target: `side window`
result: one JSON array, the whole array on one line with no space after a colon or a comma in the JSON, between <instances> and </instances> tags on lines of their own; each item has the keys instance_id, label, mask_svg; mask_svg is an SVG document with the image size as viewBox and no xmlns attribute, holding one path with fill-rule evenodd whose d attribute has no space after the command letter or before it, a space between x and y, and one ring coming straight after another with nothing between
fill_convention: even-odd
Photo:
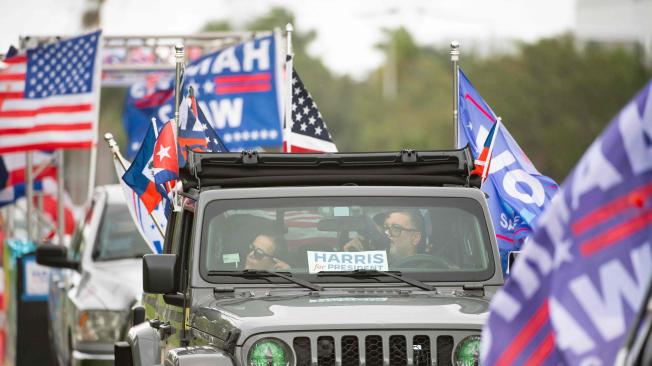
<instances>
[{"instance_id":1,"label":"side window","mask_svg":"<svg viewBox=\"0 0 652 366\"><path fill-rule=\"evenodd\" d=\"M182 275L180 286L183 293L187 287L189 270L190 266L189 265L191 251L193 228L194 213L190 211L184 210L183 211L181 230L179 230L179 239L174 241L178 242L178 249L181 262L181 271Z\"/></svg>"},{"instance_id":2,"label":"side window","mask_svg":"<svg viewBox=\"0 0 652 366\"><path fill-rule=\"evenodd\" d=\"M71 239L70 250L73 259L78 260L81 258L81 252L83 248L84 237L83 236L83 230L85 226L90 224L93 218L93 214L96 206L96 199L93 199L90 204L85 213L83 222L79 223L73 235L73 238Z\"/></svg>"}]
</instances>

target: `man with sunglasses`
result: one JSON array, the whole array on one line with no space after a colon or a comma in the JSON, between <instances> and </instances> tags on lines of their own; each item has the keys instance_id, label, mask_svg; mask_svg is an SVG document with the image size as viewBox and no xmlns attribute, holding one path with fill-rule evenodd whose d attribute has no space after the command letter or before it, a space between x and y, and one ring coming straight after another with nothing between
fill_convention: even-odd
<instances>
[{"instance_id":1,"label":"man with sunglasses","mask_svg":"<svg viewBox=\"0 0 652 366\"><path fill-rule=\"evenodd\" d=\"M424 252L425 250L425 242L424 223L423 218L417 210L405 209L390 212L385 215L383 223L379 228L389 240L389 248L388 257L390 265L403 262L408 258ZM363 244L363 239L356 237L343 246L343 250L348 251L360 251L367 250ZM378 244L370 243L374 250L381 249Z\"/></svg>"},{"instance_id":2,"label":"man with sunglasses","mask_svg":"<svg viewBox=\"0 0 652 366\"><path fill-rule=\"evenodd\" d=\"M290 268L288 264L280 259L278 257L282 251L282 247L279 243L279 238L275 234L269 233L265 233L259 235L255 238L250 246L250 251L246 258L245 269L270 270L286 270Z\"/></svg>"}]
</instances>

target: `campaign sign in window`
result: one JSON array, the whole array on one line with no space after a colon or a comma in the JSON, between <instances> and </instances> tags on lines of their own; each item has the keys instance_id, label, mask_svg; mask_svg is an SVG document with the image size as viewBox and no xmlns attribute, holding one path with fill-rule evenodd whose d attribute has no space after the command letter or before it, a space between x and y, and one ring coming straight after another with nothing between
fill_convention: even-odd
<instances>
[{"instance_id":1,"label":"campaign sign in window","mask_svg":"<svg viewBox=\"0 0 652 366\"><path fill-rule=\"evenodd\" d=\"M362 269L367 270L371 270L388 271L388 263L386 251L372 251L350 252L335 252L307 251L309 269L309 273L318 273L322 271L350 271Z\"/></svg>"}]
</instances>

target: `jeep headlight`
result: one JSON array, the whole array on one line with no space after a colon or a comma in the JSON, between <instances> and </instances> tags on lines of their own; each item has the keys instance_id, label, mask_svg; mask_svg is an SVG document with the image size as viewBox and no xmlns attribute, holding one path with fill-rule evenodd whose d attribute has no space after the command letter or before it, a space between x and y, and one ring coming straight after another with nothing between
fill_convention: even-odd
<instances>
[{"instance_id":1,"label":"jeep headlight","mask_svg":"<svg viewBox=\"0 0 652 366\"><path fill-rule=\"evenodd\" d=\"M77 341L100 342L113 342L119 339L123 324L126 319L126 313L121 311L91 310L79 312L77 319L75 336Z\"/></svg>"},{"instance_id":2,"label":"jeep headlight","mask_svg":"<svg viewBox=\"0 0 652 366\"><path fill-rule=\"evenodd\" d=\"M480 336L476 335L472 336L468 336L458 343L455 349L454 356L455 364L458 366L475 366L479 364Z\"/></svg>"},{"instance_id":3,"label":"jeep headlight","mask_svg":"<svg viewBox=\"0 0 652 366\"><path fill-rule=\"evenodd\" d=\"M292 354L288 345L279 339L273 338L266 338L256 341L249 351L247 366L284 366L292 364Z\"/></svg>"}]
</instances>

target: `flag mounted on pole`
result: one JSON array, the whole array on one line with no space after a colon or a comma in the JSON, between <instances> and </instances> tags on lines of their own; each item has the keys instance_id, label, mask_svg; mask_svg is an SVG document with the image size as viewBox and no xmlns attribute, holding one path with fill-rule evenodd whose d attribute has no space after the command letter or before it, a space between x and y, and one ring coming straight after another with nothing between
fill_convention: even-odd
<instances>
[{"instance_id":1,"label":"flag mounted on pole","mask_svg":"<svg viewBox=\"0 0 652 366\"><path fill-rule=\"evenodd\" d=\"M502 262L502 270L506 271L509 252L519 250L525 238L531 234L539 216L550 202L553 195L557 192L558 186L551 178L542 175L535 167L502 123L496 129L493 137L494 141L491 153L491 163L486 170L487 177L481 188L488 196L488 204L495 230ZM459 116L457 148L461 148L469 144L477 158L483 150L490 132L497 124L497 118L492 110L472 85L462 70L458 68L459 87L458 92Z\"/></svg>"},{"instance_id":2,"label":"flag mounted on pole","mask_svg":"<svg viewBox=\"0 0 652 366\"><path fill-rule=\"evenodd\" d=\"M291 111L292 119L284 131L284 152L297 152L301 153L320 152L338 152L337 148L318 109L316 104L300 79L297 72L293 69L292 86Z\"/></svg>"},{"instance_id":3,"label":"flag mounted on pole","mask_svg":"<svg viewBox=\"0 0 652 366\"><path fill-rule=\"evenodd\" d=\"M0 142L0 153L67 148L91 148L96 142L96 133L99 111L100 74L99 49L101 32L94 32L89 34L39 46L3 61L9 66L0 71Z\"/></svg>"},{"instance_id":4,"label":"flag mounted on pole","mask_svg":"<svg viewBox=\"0 0 652 366\"><path fill-rule=\"evenodd\" d=\"M540 219L534 234L525 244L508 281L492 299L490 315L483 331L481 353L482 363L489 365L613 365L631 323L641 306L652 275L652 93L652 80L620 112L586 151Z\"/></svg>"}]
</instances>

